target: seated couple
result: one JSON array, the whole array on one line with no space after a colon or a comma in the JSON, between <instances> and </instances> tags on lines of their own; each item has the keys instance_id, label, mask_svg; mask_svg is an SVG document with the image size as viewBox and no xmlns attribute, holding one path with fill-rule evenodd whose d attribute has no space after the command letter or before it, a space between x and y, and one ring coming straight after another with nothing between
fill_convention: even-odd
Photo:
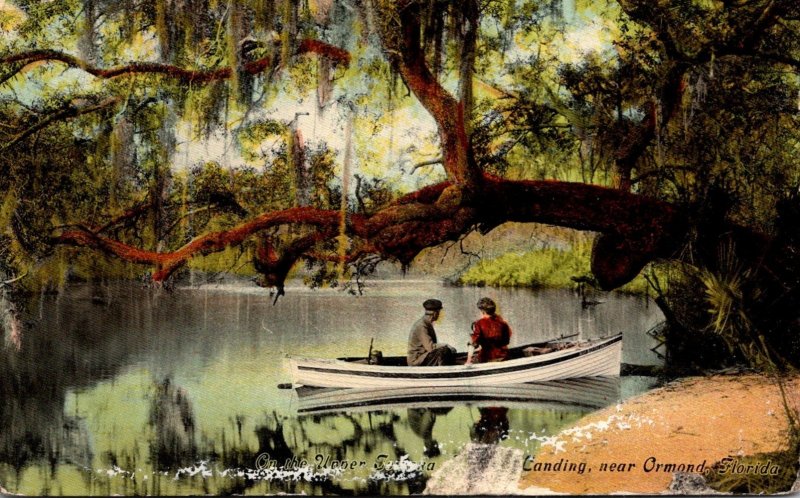
<instances>
[{"instance_id":1,"label":"seated couple","mask_svg":"<svg viewBox=\"0 0 800 498\"><path fill-rule=\"evenodd\" d=\"M409 338L407 361L409 366L427 366L450 365L455 364L456 349L446 344L438 344L433 323L440 318L442 310L442 302L435 299L428 299L423 304L426 313L413 325ZM471 345L477 349L477 362L503 361L508 357L508 346L511 335L511 330L507 322L496 314L496 304L489 298L484 297L478 301L477 307L481 312L481 318L473 323L471 339Z\"/></svg>"}]
</instances>

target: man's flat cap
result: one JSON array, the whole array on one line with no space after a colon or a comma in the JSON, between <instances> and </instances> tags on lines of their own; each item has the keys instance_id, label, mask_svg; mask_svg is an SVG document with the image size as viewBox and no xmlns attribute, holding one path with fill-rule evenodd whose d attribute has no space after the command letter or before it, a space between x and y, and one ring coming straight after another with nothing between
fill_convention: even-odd
<instances>
[{"instance_id":1,"label":"man's flat cap","mask_svg":"<svg viewBox=\"0 0 800 498\"><path fill-rule=\"evenodd\" d=\"M424 300L423 305L424 309L430 311L436 311L441 310L443 306L441 301L436 299L429 299L425 301Z\"/></svg>"}]
</instances>

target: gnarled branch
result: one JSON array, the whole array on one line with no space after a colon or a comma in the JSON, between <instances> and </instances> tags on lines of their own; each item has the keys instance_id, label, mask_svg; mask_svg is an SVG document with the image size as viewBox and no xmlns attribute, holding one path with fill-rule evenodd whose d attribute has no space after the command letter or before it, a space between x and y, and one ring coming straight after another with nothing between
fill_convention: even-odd
<instances>
[{"instance_id":1,"label":"gnarled branch","mask_svg":"<svg viewBox=\"0 0 800 498\"><path fill-rule=\"evenodd\" d=\"M132 74L156 74L177 79L185 83L204 83L231 78L234 70L229 67L205 70L199 69L194 70L163 63L153 62L136 62L112 68L100 68L76 56L55 50L47 49L40 49L10 55L0 58L0 64L21 64L18 69L5 76L4 80L8 79L28 65L37 62L60 62L72 68L79 69L99 78L109 79ZM329 58L338 63L348 65L350 61L350 54L342 49L318 40L304 39L298 45L294 55L299 55L312 53ZM245 63L242 67L242 71L252 75L259 74L271 66L272 61L268 56L260 59Z\"/></svg>"},{"instance_id":2,"label":"gnarled branch","mask_svg":"<svg viewBox=\"0 0 800 498\"><path fill-rule=\"evenodd\" d=\"M23 279L28 274L27 270L19 275L8 280L2 281L0 281L0 287L5 286L11 285L12 284Z\"/></svg>"},{"instance_id":3,"label":"gnarled branch","mask_svg":"<svg viewBox=\"0 0 800 498\"><path fill-rule=\"evenodd\" d=\"M382 42L388 58L407 86L436 121L443 154L443 166L453 185L469 193L479 185L481 179L480 172L472 156L467 130L464 104L451 95L436 79L427 66L422 48L421 29L421 4L416 2L398 2L393 12L375 13L384 16L384 22L380 33Z\"/></svg>"},{"instance_id":4,"label":"gnarled branch","mask_svg":"<svg viewBox=\"0 0 800 498\"><path fill-rule=\"evenodd\" d=\"M121 97L109 97L95 104L83 106L78 106L71 102L31 126L16 136L0 148L0 151L5 150L15 145L35 133L55 122L99 111L117 104L122 101Z\"/></svg>"},{"instance_id":5,"label":"gnarled branch","mask_svg":"<svg viewBox=\"0 0 800 498\"><path fill-rule=\"evenodd\" d=\"M615 288L631 279L653 258L668 257L683 230L683 214L671 204L628 192L588 184L552 181L510 181L486 175L482 181L484 186L475 202L453 208L442 208L438 198L447 194L450 184L446 182L430 186L398 200L369 217L352 214L347 219L347 234L362 241L361 255L368 251L409 264L422 249L455 240L478 225L493 227L507 221L547 223L576 229L601 232L593 257L593 269L602 287ZM253 235L270 228L282 225L313 226L316 231L291 243L280 255L267 249L258 257L271 285L280 285L296 261L311 254L318 243L336 237L341 217L338 211L302 207L262 214L228 230L206 234L171 252L159 252L140 249L81 228L68 230L52 238L53 243L92 248L135 263L155 266L154 281L163 281L194 256L215 252L240 244Z\"/></svg>"},{"instance_id":6,"label":"gnarled branch","mask_svg":"<svg viewBox=\"0 0 800 498\"><path fill-rule=\"evenodd\" d=\"M289 209L282 211L266 213L226 231L212 232L194 239L177 250L170 252L158 252L137 248L87 230L77 229L67 230L52 238L53 243L88 247L108 253L130 262L155 266L157 270L152 277L156 281L165 280L176 270L185 264L190 258L200 254L204 255L223 250L228 247L239 245L252 235L266 229L276 226L288 224L307 225L322 227L338 225L339 213L335 211L328 211L305 207Z\"/></svg>"},{"instance_id":7,"label":"gnarled branch","mask_svg":"<svg viewBox=\"0 0 800 498\"><path fill-rule=\"evenodd\" d=\"M430 160L424 161L414 164L408 174L413 174L417 169L431 165L442 164L443 160L442 158L438 158Z\"/></svg>"}]
</instances>

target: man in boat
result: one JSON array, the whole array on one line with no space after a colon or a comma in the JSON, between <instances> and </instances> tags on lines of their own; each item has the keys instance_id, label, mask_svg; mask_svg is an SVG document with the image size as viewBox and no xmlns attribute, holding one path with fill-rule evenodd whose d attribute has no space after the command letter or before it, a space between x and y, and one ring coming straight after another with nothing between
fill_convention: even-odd
<instances>
[{"instance_id":1,"label":"man in boat","mask_svg":"<svg viewBox=\"0 0 800 498\"><path fill-rule=\"evenodd\" d=\"M481 363L506 360L508 356L508 346L512 332L509 325L503 318L496 314L496 304L492 299L485 297L478 301L477 306L481 313L481 318L473 324L473 332L471 336L471 345L477 349L477 362Z\"/></svg>"},{"instance_id":2,"label":"man in boat","mask_svg":"<svg viewBox=\"0 0 800 498\"><path fill-rule=\"evenodd\" d=\"M435 299L427 299L423 304L426 313L415 323L410 332L407 359L408 366L428 366L453 365L456 352L454 348L446 344L438 344L433 324L440 316L442 308L442 301Z\"/></svg>"}]
</instances>

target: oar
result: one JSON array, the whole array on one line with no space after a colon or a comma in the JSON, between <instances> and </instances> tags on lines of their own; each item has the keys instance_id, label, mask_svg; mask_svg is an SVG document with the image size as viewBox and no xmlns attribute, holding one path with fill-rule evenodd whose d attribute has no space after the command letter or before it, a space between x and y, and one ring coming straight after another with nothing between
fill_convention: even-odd
<instances>
[{"instance_id":1,"label":"oar","mask_svg":"<svg viewBox=\"0 0 800 498\"><path fill-rule=\"evenodd\" d=\"M465 365L470 366L472 365L472 361L474 353L474 347L472 343L473 342L468 342L467 345L467 358L465 364Z\"/></svg>"},{"instance_id":2,"label":"oar","mask_svg":"<svg viewBox=\"0 0 800 498\"><path fill-rule=\"evenodd\" d=\"M467 358L465 364L465 365L469 366L473 363L472 362L474 351L474 347L471 340L467 343ZM473 322L471 326L471 327L470 338L474 332L475 322Z\"/></svg>"},{"instance_id":3,"label":"oar","mask_svg":"<svg viewBox=\"0 0 800 498\"><path fill-rule=\"evenodd\" d=\"M368 365L371 365L371 355L373 347L374 337L372 337L370 342L369 351L367 357Z\"/></svg>"}]
</instances>

